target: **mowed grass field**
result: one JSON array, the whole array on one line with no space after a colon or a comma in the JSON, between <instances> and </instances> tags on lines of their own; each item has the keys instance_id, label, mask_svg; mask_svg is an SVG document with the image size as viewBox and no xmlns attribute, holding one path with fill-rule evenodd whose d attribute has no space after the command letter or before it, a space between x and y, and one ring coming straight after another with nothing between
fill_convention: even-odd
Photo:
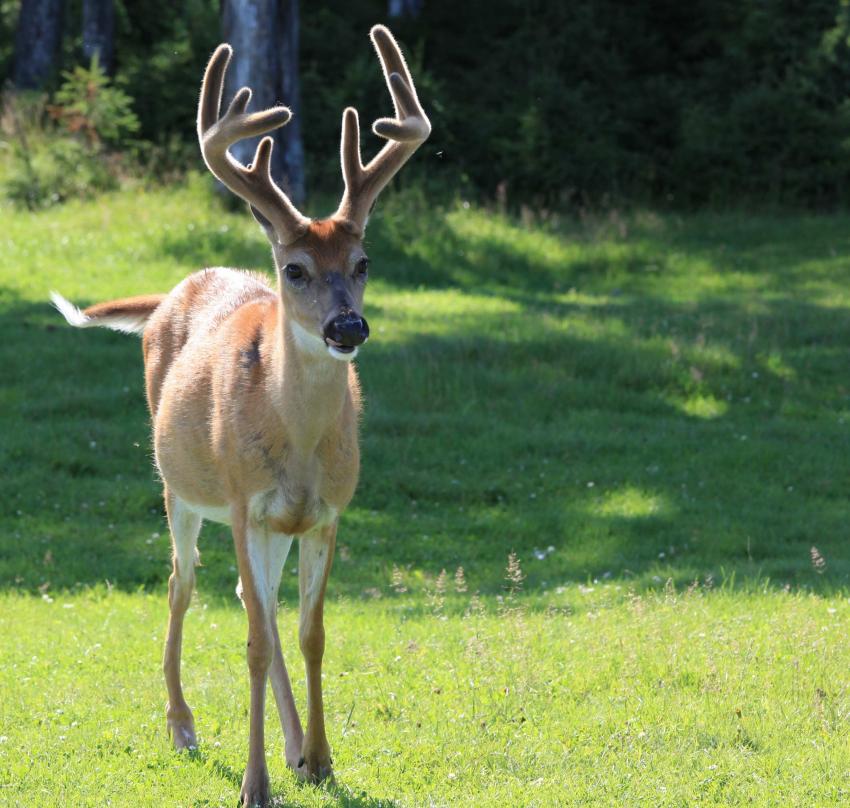
<instances>
[{"instance_id":1,"label":"mowed grass field","mask_svg":"<svg viewBox=\"0 0 850 808\"><path fill-rule=\"evenodd\" d=\"M850 217L614 215L558 225L525 225L461 204L437 209L411 191L382 200L366 240L372 264L366 311L374 335L357 360L366 399L361 486L341 524L327 610L326 708L337 783L316 788L298 785L285 768L281 733L270 702L266 734L273 789L282 806L837 805L850 799L850 524ZM172 753L165 731L161 656L170 547L151 453L138 338L66 327L46 301L51 288L80 304L169 289L190 271L213 264L270 270L269 248L246 212L226 213L200 179L177 189L121 193L36 214L0 210L0 806L214 806L235 804L247 749L246 623L234 592L235 562L226 528L203 527L197 596L186 620L184 682L201 745L193 755ZM282 587L281 636L300 705L305 701L295 615L297 550L293 550Z\"/></svg>"}]
</instances>

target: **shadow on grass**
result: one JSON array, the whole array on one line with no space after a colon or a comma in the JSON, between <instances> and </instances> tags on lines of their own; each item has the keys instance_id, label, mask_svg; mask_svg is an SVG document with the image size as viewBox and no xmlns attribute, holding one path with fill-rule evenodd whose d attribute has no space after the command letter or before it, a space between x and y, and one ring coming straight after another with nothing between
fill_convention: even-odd
<instances>
[{"instance_id":1,"label":"shadow on grass","mask_svg":"<svg viewBox=\"0 0 850 808\"><path fill-rule=\"evenodd\" d=\"M500 592L507 553L518 552L533 592L610 576L640 587L730 575L828 591L848 585L850 562L845 551L846 493L850 488L846 347L850 339L848 309L812 303L796 293L813 279L796 266L814 260L810 243L784 242L773 224L720 245L684 228L651 226L634 236L634 248L562 262L555 242L554 259L526 257L507 241L459 235L447 224L436 225L434 253L405 253L403 231L386 218L371 233L389 288L458 287L499 296L516 304L510 314L479 313L446 318L440 333L423 339L375 339L359 362L367 399L361 488L342 521L332 593L352 598L389 596L394 565L410 589L430 589L438 572L464 566L471 591ZM0 501L0 586L35 592L83 587L105 581L126 589L163 587L170 569L167 532L152 464L138 340L115 333L66 330L47 305L32 305L0 291L0 358L6 379L0 391L3 477ZM721 291L678 303L659 294L656 273L676 279L676 253L714 261L719 251L736 267L756 262L770 296L758 297ZM202 532L199 586L204 595L232 599L235 571L228 530L209 524ZM268 257L230 231L217 231L200 239L161 245L164 253L185 259L213 255L219 263L266 265ZM391 332L397 314L387 307L374 317ZM803 227L807 238L829 237L817 223ZM571 298L561 293L577 286L598 299ZM294 600L295 576L284 577L284 598ZM826 561L826 568L812 568L812 546ZM774 270L759 250L778 251Z\"/></svg>"},{"instance_id":2,"label":"shadow on grass","mask_svg":"<svg viewBox=\"0 0 850 808\"><path fill-rule=\"evenodd\" d=\"M353 794L337 781L317 786L302 783L298 785L310 793L318 788L333 799L334 803L342 808L395 808L399 805L396 801L369 797L364 791L358 795ZM219 760L209 760L203 746L190 754L190 759L197 762L203 767L212 770L217 776L231 784L237 791L241 788L242 780L242 772L237 772L229 765ZM272 803L279 808L295 808L307 804L314 804L314 798L309 794L305 796L305 801L284 800L272 794Z\"/></svg>"}]
</instances>

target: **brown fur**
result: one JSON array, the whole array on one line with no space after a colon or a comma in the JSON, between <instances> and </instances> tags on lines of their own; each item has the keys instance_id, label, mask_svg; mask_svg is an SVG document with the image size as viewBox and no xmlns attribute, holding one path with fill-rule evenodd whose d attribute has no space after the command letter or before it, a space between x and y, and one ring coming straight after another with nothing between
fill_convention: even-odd
<instances>
[{"instance_id":1,"label":"brown fur","mask_svg":"<svg viewBox=\"0 0 850 808\"><path fill-rule=\"evenodd\" d=\"M152 294L127 298L96 304L84 309L83 313L87 318L96 319L104 317L133 315L150 316L167 296L162 294Z\"/></svg>"},{"instance_id":2,"label":"brown fur","mask_svg":"<svg viewBox=\"0 0 850 808\"><path fill-rule=\"evenodd\" d=\"M375 132L390 141L365 169L360 163L356 113L345 111L341 161L347 189L335 216L312 222L297 210L269 176L271 138L260 141L251 169L237 163L226 151L236 140L270 131L286 123L291 115L284 107L248 114L249 92L241 90L224 114L220 115L221 93L231 48L219 45L205 72L198 112L198 136L207 166L227 187L250 203L271 242L277 273L276 286L258 275L221 268L204 270L188 277L166 296L147 296L96 304L82 314L58 295L53 300L72 325L100 325L143 333L146 391L153 424L156 463L161 474L174 549L174 570L169 583L170 617L163 664L169 697L166 722L178 749L195 743L194 722L180 683L182 625L195 580L186 547L193 549L202 518L229 514L249 629L247 655L251 689L249 753L241 791L242 805L268 804L269 782L264 749L265 682L271 680L286 741L286 762L302 777L316 782L331 775L330 751L325 732L321 685L324 644L323 601L334 552L338 518L353 496L359 473L358 418L362 400L351 351L368 333L362 317L366 259L362 239L366 218L379 192L431 131L399 48L385 27L371 30L398 117L376 121ZM308 716L306 732L301 729L276 626L277 586L292 536L299 538L300 644L306 667ZM360 330L354 342L334 329L351 327L352 320Z\"/></svg>"}]
</instances>

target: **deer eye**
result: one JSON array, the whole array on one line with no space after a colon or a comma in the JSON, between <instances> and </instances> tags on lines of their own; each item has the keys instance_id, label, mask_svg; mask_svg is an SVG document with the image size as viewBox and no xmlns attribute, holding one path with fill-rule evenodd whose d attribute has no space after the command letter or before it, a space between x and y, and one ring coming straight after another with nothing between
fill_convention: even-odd
<instances>
[{"instance_id":1,"label":"deer eye","mask_svg":"<svg viewBox=\"0 0 850 808\"><path fill-rule=\"evenodd\" d=\"M365 257L359 260L356 265L355 270L355 275L361 279L365 279L368 275L369 259Z\"/></svg>"},{"instance_id":2,"label":"deer eye","mask_svg":"<svg viewBox=\"0 0 850 808\"><path fill-rule=\"evenodd\" d=\"M287 264L284 268L284 273L288 281L296 285L302 285L306 280L306 276L304 270L301 266L294 264Z\"/></svg>"}]
</instances>

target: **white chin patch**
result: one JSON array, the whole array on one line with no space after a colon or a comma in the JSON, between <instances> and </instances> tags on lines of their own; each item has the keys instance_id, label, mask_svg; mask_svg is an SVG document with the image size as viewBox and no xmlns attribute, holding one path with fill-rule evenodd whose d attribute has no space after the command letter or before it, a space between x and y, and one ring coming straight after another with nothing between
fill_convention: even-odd
<instances>
[{"instance_id":1,"label":"white chin patch","mask_svg":"<svg viewBox=\"0 0 850 808\"><path fill-rule=\"evenodd\" d=\"M347 362L353 360L356 356L359 350L356 346L351 352L344 352L340 351L334 347L327 345L328 351L331 356L336 359Z\"/></svg>"}]
</instances>

